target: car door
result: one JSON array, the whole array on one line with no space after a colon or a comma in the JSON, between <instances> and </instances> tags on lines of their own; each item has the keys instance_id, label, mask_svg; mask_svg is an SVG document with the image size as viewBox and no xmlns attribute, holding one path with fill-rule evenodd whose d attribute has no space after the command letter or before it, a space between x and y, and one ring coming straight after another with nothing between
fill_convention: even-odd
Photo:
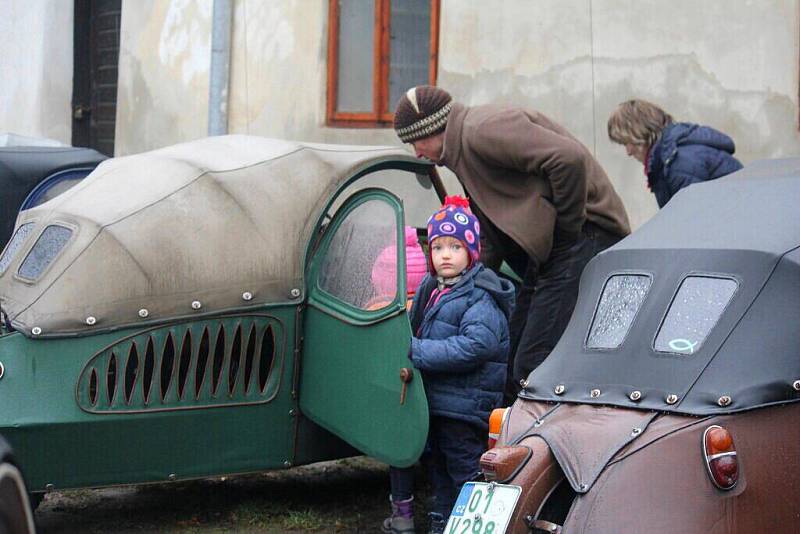
<instances>
[{"instance_id":1,"label":"car door","mask_svg":"<svg viewBox=\"0 0 800 534\"><path fill-rule=\"evenodd\" d=\"M414 369L408 357L411 330L406 310L405 259L402 204L398 198L383 189L367 189L358 192L345 201L332 220L308 267L308 306L304 313L304 332L300 400L300 408L306 416L364 453L395 466L406 466L415 462L424 448L428 429L428 407L420 374Z\"/></svg>"}]
</instances>

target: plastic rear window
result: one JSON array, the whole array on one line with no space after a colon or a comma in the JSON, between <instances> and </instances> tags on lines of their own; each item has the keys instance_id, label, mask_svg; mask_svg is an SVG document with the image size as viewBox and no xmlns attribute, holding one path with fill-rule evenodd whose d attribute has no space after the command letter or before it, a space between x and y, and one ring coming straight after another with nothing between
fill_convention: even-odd
<instances>
[{"instance_id":1,"label":"plastic rear window","mask_svg":"<svg viewBox=\"0 0 800 534\"><path fill-rule=\"evenodd\" d=\"M11 262L27 238L33 230L35 225L34 223L25 223L19 227L6 247L5 250L0 258L0 276L4 273Z\"/></svg>"},{"instance_id":2,"label":"plastic rear window","mask_svg":"<svg viewBox=\"0 0 800 534\"><path fill-rule=\"evenodd\" d=\"M736 291L738 284L734 279L699 276L689 276L683 280L673 300L656 337L654 347L656 351L687 355L693 354L699 350L707 336L716 324Z\"/></svg>"},{"instance_id":3,"label":"plastic rear window","mask_svg":"<svg viewBox=\"0 0 800 534\"><path fill-rule=\"evenodd\" d=\"M31 280L37 280L41 275L52 262L69 240L72 234L72 229L58 225L51 225L46 227L29 253L23 262L18 271L19 276Z\"/></svg>"},{"instance_id":4,"label":"plastic rear window","mask_svg":"<svg viewBox=\"0 0 800 534\"><path fill-rule=\"evenodd\" d=\"M607 281L601 295L587 341L587 348L596 349L613 349L618 347L624 340L630 328L637 313L645 299L651 284L650 276L642 274L622 274L611 276Z\"/></svg>"}]
</instances>

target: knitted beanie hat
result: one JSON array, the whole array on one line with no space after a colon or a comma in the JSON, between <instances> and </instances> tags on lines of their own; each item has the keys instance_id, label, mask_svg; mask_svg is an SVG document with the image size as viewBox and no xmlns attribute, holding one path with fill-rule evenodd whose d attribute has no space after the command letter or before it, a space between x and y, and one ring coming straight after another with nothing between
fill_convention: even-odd
<instances>
[{"instance_id":1,"label":"knitted beanie hat","mask_svg":"<svg viewBox=\"0 0 800 534\"><path fill-rule=\"evenodd\" d=\"M411 227L405 227L406 285L408 295L412 297L427 272L427 260L418 241L416 230ZM390 296L394 295L396 291L397 263L395 245L390 245L382 250L377 257L372 269L371 278L373 286L377 295Z\"/></svg>"},{"instance_id":2,"label":"knitted beanie hat","mask_svg":"<svg viewBox=\"0 0 800 534\"><path fill-rule=\"evenodd\" d=\"M432 244L435 239L441 237L452 237L457 239L465 245L469 253L470 259L470 265L474 262L479 260L480 254L480 224L469 208L469 201L465 198L458 196L447 196L444 204L428 221L428 243ZM433 272L432 261L431 263L431 272Z\"/></svg>"},{"instance_id":3,"label":"knitted beanie hat","mask_svg":"<svg viewBox=\"0 0 800 534\"><path fill-rule=\"evenodd\" d=\"M399 99L394 116L394 128L401 141L405 143L409 143L444 131L452 105L452 96L446 91L434 86L425 86L412 87Z\"/></svg>"}]
</instances>

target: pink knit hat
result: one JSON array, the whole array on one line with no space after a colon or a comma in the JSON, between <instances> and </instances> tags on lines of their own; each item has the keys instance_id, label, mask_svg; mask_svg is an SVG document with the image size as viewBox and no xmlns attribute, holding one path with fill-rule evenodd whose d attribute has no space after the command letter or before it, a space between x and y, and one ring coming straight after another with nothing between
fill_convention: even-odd
<instances>
[{"instance_id":1,"label":"pink knit hat","mask_svg":"<svg viewBox=\"0 0 800 534\"><path fill-rule=\"evenodd\" d=\"M416 230L411 227L405 227L405 244L407 292L409 296L413 295L427 272L427 265L426 258L418 242ZM392 245L383 249L378 256L373 266L371 277L377 295L395 295L397 270L396 247Z\"/></svg>"}]
</instances>

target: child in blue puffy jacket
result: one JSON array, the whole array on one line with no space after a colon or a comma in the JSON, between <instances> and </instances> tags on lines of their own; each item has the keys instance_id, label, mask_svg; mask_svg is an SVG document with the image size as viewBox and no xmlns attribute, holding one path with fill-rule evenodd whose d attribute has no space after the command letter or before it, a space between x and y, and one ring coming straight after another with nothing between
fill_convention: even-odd
<instances>
[{"instance_id":1,"label":"child in blue puffy jacket","mask_svg":"<svg viewBox=\"0 0 800 534\"><path fill-rule=\"evenodd\" d=\"M430 273L423 279L415 296L410 313L413 335L409 357L423 375L431 415L428 442L430 451L429 460L434 499L431 515L431 532L441 532L463 484L479 472L479 458L486 448L489 413L502 404L509 347L508 320L514 300L513 285L479 263L480 228L476 217L470 212L468 200L458 197L447 197L445 205L428 220ZM413 532L413 487L412 468L390 468L392 515L383 524L383 532Z\"/></svg>"}]
</instances>

